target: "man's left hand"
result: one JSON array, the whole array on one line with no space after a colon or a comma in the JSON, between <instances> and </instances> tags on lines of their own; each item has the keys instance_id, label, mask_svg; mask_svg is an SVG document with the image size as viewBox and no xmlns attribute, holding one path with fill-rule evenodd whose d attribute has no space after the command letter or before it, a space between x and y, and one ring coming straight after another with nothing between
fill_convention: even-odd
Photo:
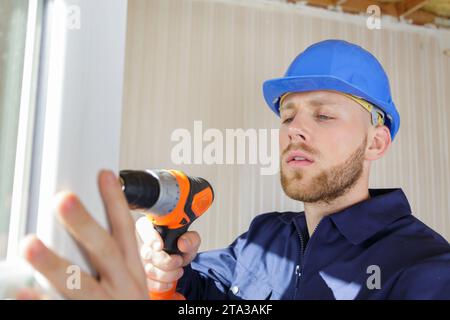
<instances>
[{"instance_id":1,"label":"man's left hand","mask_svg":"<svg viewBox=\"0 0 450 320\"><path fill-rule=\"evenodd\" d=\"M135 231L134 222L130 214L128 204L116 176L111 171L101 171L98 177L98 185L111 228L111 234L101 227L91 216L75 194L66 191L58 193L56 197L56 212L59 220L85 251L92 265L100 275L96 278L81 271L80 288L68 288L66 284L68 276L66 271L72 264L47 247L35 236L30 236L25 239L23 254L26 260L38 271L45 276L55 289L68 299L148 299L148 292L145 273L139 254Z\"/></svg>"}]
</instances>

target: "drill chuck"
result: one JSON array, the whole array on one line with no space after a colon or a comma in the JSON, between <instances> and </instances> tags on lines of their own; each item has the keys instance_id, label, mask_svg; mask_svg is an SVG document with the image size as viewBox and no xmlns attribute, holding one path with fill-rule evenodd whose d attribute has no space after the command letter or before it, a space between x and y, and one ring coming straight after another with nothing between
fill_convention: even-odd
<instances>
[{"instance_id":1,"label":"drill chuck","mask_svg":"<svg viewBox=\"0 0 450 320\"><path fill-rule=\"evenodd\" d=\"M175 177L166 170L148 170L142 171L124 170L120 172L120 181L122 185L122 189L131 208L136 210L149 211L156 215L163 216L173 211L180 199L180 187Z\"/></svg>"}]
</instances>

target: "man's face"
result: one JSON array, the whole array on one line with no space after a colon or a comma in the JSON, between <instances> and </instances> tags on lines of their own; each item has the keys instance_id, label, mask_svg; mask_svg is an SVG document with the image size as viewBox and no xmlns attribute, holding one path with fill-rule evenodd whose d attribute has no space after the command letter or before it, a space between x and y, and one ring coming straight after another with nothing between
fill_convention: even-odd
<instances>
[{"instance_id":1,"label":"man's face","mask_svg":"<svg viewBox=\"0 0 450 320\"><path fill-rule=\"evenodd\" d=\"M362 174L367 140L368 127L370 126L370 114L357 103L346 97L337 93L328 91L312 91L301 93L292 93L285 98L280 109L281 120L280 135L280 154L281 182L283 189L288 196L296 200L310 203L319 202L329 202L343 195L358 181Z\"/></svg>"}]
</instances>

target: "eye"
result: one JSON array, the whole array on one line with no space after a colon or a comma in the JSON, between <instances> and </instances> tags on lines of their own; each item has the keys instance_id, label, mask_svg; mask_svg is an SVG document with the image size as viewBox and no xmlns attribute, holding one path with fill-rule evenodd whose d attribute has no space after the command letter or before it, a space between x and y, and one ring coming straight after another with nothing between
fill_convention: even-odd
<instances>
[{"instance_id":1,"label":"eye","mask_svg":"<svg viewBox=\"0 0 450 320\"><path fill-rule=\"evenodd\" d=\"M285 119L282 121L282 124L287 124L291 122L292 122L293 118L291 117L289 117Z\"/></svg>"},{"instance_id":2,"label":"eye","mask_svg":"<svg viewBox=\"0 0 450 320\"><path fill-rule=\"evenodd\" d=\"M320 114L316 116L318 117L317 118L320 120L324 121L333 119L333 118L326 115Z\"/></svg>"}]
</instances>

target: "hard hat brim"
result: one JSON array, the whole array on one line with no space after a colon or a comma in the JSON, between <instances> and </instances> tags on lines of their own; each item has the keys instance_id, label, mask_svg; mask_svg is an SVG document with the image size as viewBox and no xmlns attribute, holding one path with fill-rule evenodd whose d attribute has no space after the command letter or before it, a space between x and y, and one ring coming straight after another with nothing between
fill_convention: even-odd
<instances>
[{"instance_id":1,"label":"hard hat brim","mask_svg":"<svg viewBox=\"0 0 450 320\"><path fill-rule=\"evenodd\" d=\"M393 101L389 104L376 98L365 94L364 91L340 78L329 76L317 75L319 76L310 75L306 76L297 76L278 78L265 81L263 85L263 92L265 101L273 112L279 117L279 98L284 94L290 92L302 92L323 90L336 91L345 93L357 96L372 103L381 109L386 113L386 125L390 130L392 141L399 128L400 124L400 118Z\"/></svg>"}]
</instances>

